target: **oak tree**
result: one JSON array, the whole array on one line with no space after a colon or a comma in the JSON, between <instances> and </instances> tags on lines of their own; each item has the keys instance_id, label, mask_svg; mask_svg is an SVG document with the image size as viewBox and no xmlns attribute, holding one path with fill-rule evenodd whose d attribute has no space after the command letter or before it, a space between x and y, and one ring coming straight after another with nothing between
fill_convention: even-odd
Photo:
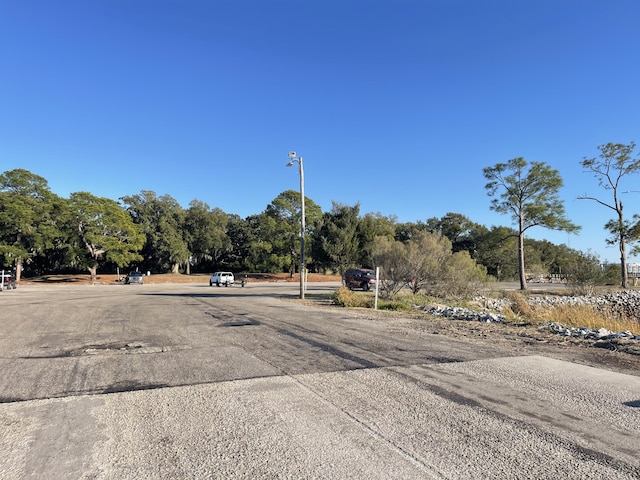
<instances>
[{"instance_id":1,"label":"oak tree","mask_svg":"<svg viewBox=\"0 0 640 480\"><path fill-rule=\"evenodd\" d=\"M38 255L43 255L46 249L56 243L62 235L56 214L63 200L51 192L45 179L24 169L14 169L0 174L0 267L10 264L16 271L16 277L19 282L24 262L30 262Z\"/></svg>"},{"instance_id":2,"label":"oak tree","mask_svg":"<svg viewBox=\"0 0 640 480\"><path fill-rule=\"evenodd\" d=\"M176 200L169 195L157 196L154 191L143 190L140 194L122 197L127 210L136 224L141 226L143 232L146 236L146 241L142 253L147 268L163 272L170 271L174 273L179 273L179 267L186 264L189 259L189 250L185 236L185 220L186 212Z\"/></svg>"},{"instance_id":3,"label":"oak tree","mask_svg":"<svg viewBox=\"0 0 640 480\"><path fill-rule=\"evenodd\" d=\"M189 275L191 265L196 265L205 261L210 261L217 269L226 253L231 251L232 246L231 241L227 233L228 216L219 208L212 209L204 202L197 200L192 200L186 212L184 224L184 232L190 254L190 260L187 264L187 271Z\"/></svg>"},{"instance_id":4,"label":"oak tree","mask_svg":"<svg viewBox=\"0 0 640 480\"><path fill-rule=\"evenodd\" d=\"M100 261L104 259L109 260L119 266L127 266L132 262L143 259L139 253L144 244L145 238L139 226L133 223L131 216L114 200L102 197L97 197L87 192L77 192L71 194L69 200L69 217L70 226L76 233L77 262L88 270L93 281L96 277L97 269Z\"/></svg>"}]
</instances>

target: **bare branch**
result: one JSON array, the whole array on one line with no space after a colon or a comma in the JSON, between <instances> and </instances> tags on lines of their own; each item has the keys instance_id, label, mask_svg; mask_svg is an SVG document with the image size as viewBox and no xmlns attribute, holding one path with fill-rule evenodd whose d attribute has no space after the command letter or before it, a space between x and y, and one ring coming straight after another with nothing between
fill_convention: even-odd
<instances>
[{"instance_id":1,"label":"bare branch","mask_svg":"<svg viewBox=\"0 0 640 480\"><path fill-rule=\"evenodd\" d=\"M599 199L585 195L582 195L577 197L577 199L583 200L585 199L594 201L602 205L615 211L618 211L615 207L608 204L604 202Z\"/></svg>"}]
</instances>

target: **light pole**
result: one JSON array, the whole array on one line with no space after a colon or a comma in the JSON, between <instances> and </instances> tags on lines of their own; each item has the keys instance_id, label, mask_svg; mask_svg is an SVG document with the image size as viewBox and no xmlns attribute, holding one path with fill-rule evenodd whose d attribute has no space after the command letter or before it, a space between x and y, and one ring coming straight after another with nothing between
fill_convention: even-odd
<instances>
[{"instance_id":1,"label":"light pole","mask_svg":"<svg viewBox=\"0 0 640 480\"><path fill-rule=\"evenodd\" d=\"M301 221L300 244L300 269L299 273L300 277L300 299L305 299L305 278L304 280L305 272L305 207L304 184L304 178L303 159L301 156L296 158L296 152L290 151L288 154L290 161L285 165L290 168L294 163L298 163L299 167L300 186L301 206Z\"/></svg>"}]
</instances>

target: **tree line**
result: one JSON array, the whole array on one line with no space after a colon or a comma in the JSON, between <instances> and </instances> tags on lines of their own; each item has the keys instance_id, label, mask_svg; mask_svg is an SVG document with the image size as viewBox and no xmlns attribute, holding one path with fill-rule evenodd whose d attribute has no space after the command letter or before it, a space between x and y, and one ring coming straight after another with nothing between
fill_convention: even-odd
<instances>
[{"instance_id":1,"label":"tree line","mask_svg":"<svg viewBox=\"0 0 640 480\"><path fill-rule=\"evenodd\" d=\"M146 190L116 200L95 196L88 192L75 192L65 199L53 193L43 177L23 169L15 169L0 174L0 263L24 276L36 276L53 273L88 271L94 279L98 271L111 273L120 268L161 273L188 273L227 270L238 272L288 272L293 276L299 267L301 211L300 194L292 190L281 192L261 213L242 218L195 199L184 209L173 197ZM402 281L388 283L389 289L404 281L412 282L415 289L437 286L436 276L455 275L455 271L466 271L470 279L485 275L501 280L519 278L525 289L525 269L530 274L568 273L578 265L596 265L599 259L590 254L542 240L524 239L524 232L535 226L572 231L579 229L566 218L557 193L562 184L558 171L540 162L527 163L523 158L519 158L484 169L487 193L493 198L492 209L512 216L516 228L480 225L460 213L450 212L442 217L413 222L398 222L394 216L360 212L360 204L350 205L334 202L326 213L312 199L306 198L305 265L309 271L341 273L350 266L384 266L387 280L395 276ZM586 197L622 212L622 204L618 198L620 177L640 170L640 160L629 157L633 145L604 147L601 159L584 159L583 166L605 180L604 187L614 193L614 206L593 197ZM619 217L608 226L614 240L628 242L638 238L638 225Z\"/></svg>"}]
</instances>

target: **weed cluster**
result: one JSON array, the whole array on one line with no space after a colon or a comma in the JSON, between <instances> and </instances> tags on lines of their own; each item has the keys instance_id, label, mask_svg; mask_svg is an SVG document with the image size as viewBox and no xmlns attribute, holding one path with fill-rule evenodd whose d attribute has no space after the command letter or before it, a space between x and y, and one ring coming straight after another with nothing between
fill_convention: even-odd
<instances>
[{"instance_id":1,"label":"weed cluster","mask_svg":"<svg viewBox=\"0 0 640 480\"><path fill-rule=\"evenodd\" d=\"M574 305L562 304L551 306L543 306L532 307L521 292L511 291L504 294L510 302L511 312L506 312L507 317L511 313L516 317L528 320L534 323L556 322L571 327L582 327L597 330L601 328L616 332L627 331L637 334L640 330L640 324L637 319L633 319L617 313L600 309L592 305Z\"/></svg>"},{"instance_id":2,"label":"weed cluster","mask_svg":"<svg viewBox=\"0 0 640 480\"><path fill-rule=\"evenodd\" d=\"M398 299L394 300L380 300L377 307L381 310L400 311L408 311L413 308L413 304L402 299Z\"/></svg>"},{"instance_id":3,"label":"weed cluster","mask_svg":"<svg viewBox=\"0 0 640 480\"><path fill-rule=\"evenodd\" d=\"M609 312L599 310L591 305L557 305L552 307L538 308L535 312L535 320L540 321L551 321L560 323L569 327L583 327L595 330L602 328L615 332L629 331L635 334L640 333L640 325L638 320L629 318Z\"/></svg>"},{"instance_id":4,"label":"weed cluster","mask_svg":"<svg viewBox=\"0 0 640 480\"><path fill-rule=\"evenodd\" d=\"M332 300L333 304L345 307L366 308L374 308L374 295L370 292L358 292L352 291L345 287L341 287L334 292ZM378 310L401 311L407 311L412 310L415 305L421 305L426 303L426 297L421 295L411 294L403 294L397 296L393 299L387 299L379 298L378 305Z\"/></svg>"},{"instance_id":5,"label":"weed cluster","mask_svg":"<svg viewBox=\"0 0 640 480\"><path fill-rule=\"evenodd\" d=\"M508 291L504 293L504 297L509 301L510 307L511 312L504 312L505 315L509 316L510 313L518 317L524 318L530 320L534 320L534 312L532 308L526 299L524 295L519 292L515 291Z\"/></svg>"},{"instance_id":6,"label":"weed cluster","mask_svg":"<svg viewBox=\"0 0 640 480\"><path fill-rule=\"evenodd\" d=\"M374 299L373 295L369 293L357 292L348 289L347 287L342 286L334 292L332 301L336 305L346 307L373 308L374 304Z\"/></svg>"}]
</instances>

